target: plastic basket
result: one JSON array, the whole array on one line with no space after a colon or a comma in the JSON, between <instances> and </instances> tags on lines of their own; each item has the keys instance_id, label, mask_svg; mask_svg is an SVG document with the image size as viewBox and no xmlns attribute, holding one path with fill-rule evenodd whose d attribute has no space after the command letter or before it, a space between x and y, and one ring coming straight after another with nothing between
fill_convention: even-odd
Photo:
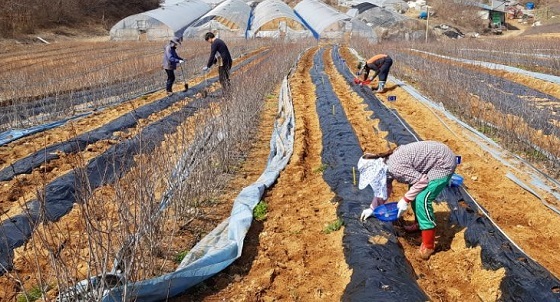
<instances>
[{"instance_id":1,"label":"plastic basket","mask_svg":"<svg viewBox=\"0 0 560 302\"><path fill-rule=\"evenodd\" d=\"M397 202L390 202L392 203L387 203L376 207L374 210L374 216L378 219L382 221L393 221L397 220L398 209L397 206Z\"/></svg>"},{"instance_id":2,"label":"plastic basket","mask_svg":"<svg viewBox=\"0 0 560 302\"><path fill-rule=\"evenodd\" d=\"M453 187L460 187L463 183L463 177L457 174L453 174L450 181L450 186Z\"/></svg>"}]
</instances>

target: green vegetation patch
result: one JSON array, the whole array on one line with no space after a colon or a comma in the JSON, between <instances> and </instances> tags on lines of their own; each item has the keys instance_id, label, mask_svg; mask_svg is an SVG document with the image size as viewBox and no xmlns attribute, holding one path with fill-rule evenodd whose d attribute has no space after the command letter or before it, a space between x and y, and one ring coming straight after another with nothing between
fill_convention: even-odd
<instances>
[{"instance_id":1,"label":"green vegetation patch","mask_svg":"<svg viewBox=\"0 0 560 302\"><path fill-rule=\"evenodd\" d=\"M341 218L337 218L336 220L326 225L324 229L323 230L324 233L329 234L336 231L340 230L341 228L344 224Z\"/></svg>"},{"instance_id":2,"label":"green vegetation patch","mask_svg":"<svg viewBox=\"0 0 560 302\"><path fill-rule=\"evenodd\" d=\"M260 221L264 221L266 218L268 207L267 203L263 200L256 205L256 206L253 211L253 215L255 220Z\"/></svg>"}]
</instances>

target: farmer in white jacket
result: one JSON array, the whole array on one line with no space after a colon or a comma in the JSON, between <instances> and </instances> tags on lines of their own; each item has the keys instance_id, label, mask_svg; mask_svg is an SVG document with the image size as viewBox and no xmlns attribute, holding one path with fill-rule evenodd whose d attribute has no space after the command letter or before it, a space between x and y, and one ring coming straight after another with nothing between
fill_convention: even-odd
<instances>
[{"instance_id":1,"label":"farmer in white jacket","mask_svg":"<svg viewBox=\"0 0 560 302\"><path fill-rule=\"evenodd\" d=\"M363 154L358 163L358 169L360 173L360 179L359 188L362 189L370 185L374 191L374 198L370 207L362 211L361 218L363 221L372 215L374 207L385 202L391 193L393 179L409 185L409 189L399 201L397 205L399 218L406 211L410 202L417 221L412 225L404 227L409 232L421 230L422 234L422 243L419 250L419 256L426 261L432 255L435 249L435 232L436 222L432 203L440 193L448 184L456 168L456 156L449 147L442 143L433 141L421 141L407 144L380 154Z\"/></svg>"}]
</instances>

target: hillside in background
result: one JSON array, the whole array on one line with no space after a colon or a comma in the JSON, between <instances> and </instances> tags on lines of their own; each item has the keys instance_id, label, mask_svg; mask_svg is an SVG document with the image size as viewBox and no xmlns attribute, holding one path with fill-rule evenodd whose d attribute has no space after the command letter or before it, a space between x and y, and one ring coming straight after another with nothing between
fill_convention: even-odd
<instances>
[{"instance_id":1,"label":"hillside in background","mask_svg":"<svg viewBox=\"0 0 560 302\"><path fill-rule=\"evenodd\" d=\"M128 1L108 0L60 0L56 1L38 0L9 0L0 2L0 38L23 38L27 35L36 33L44 30L55 33L66 27L77 28L89 33L101 33L100 28L104 29L106 35L112 25L127 16L159 7L160 0L132 0ZM63 29L61 35L66 33Z\"/></svg>"}]
</instances>

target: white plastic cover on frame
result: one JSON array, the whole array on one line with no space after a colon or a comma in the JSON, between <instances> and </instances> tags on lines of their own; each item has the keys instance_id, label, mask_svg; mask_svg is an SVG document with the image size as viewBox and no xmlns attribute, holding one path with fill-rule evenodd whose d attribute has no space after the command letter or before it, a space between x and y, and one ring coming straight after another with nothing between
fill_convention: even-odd
<instances>
[{"instance_id":1,"label":"white plastic cover on frame","mask_svg":"<svg viewBox=\"0 0 560 302\"><path fill-rule=\"evenodd\" d=\"M111 28L110 35L112 40L142 40L140 39L155 40L175 36L181 36L185 28L210 10L211 8L208 4L200 0L186 0L175 4L163 6L159 8L142 13L130 16L120 21Z\"/></svg>"},{"instance_id":2,"label":"white plastic cover on frame","mask_svg":"<svg viewBox=\"0 0 560 302\"><path fill-rule=\"evenodd\" d=\"M206 32L211 31L219 31L219 35L222 37L230 35L233 36L241 36L245 38L251 12L251 8L248 4L241 0L226 0L207 13L185 30L183 36L187 38L200 37Z\"/></svg>"},{"instance_id":3,"label":"white plastic cover on frame","mask_svg":"<svg viewBox=\"0 0 560 302\"><path fill-rule=\"evenodd\" d=\"M349 1L342 4L348 5L353 7L358 6L362 4L371 4L378 7L387 9L392 11L404 13L408 8L409 6L407 2L402 0L360 0L356 1ZM347 12L347 14L351 14Z\"/></svg>"},{"instance_id":4,"label":"white plastic cover on frame","mask_svg":"<svg viewBox=\"0 0 560 302\"><path fill-rule=\"evenodd\" d=\"M210 5L211 8L213 8L220 4L220 3L225 0L201 0L203 1L209 5Z\"/></svg>"},{"instance_id":5,"label":"white plastic cover on frame","mask_svg":"<svg viewBox=\"0 0 560 302\"><path fill-rule=\"evenodd\" d=\"M354 37L360 37L373 39L372 42L377 42L378 38L373 29L361 20L354 18L352 18L350 22L352 27L351 30L351 36Z\"/></svg>"},{"instance_id":6,"label":"white plastic cover on frame","mask_svg":"<svg viewBox=\"0 0 560 302\"><path fill-rule=\"evenodd\" d=\"M254 10L251 22L250 35L257 37L280 37L282 31L286 36L293 37L310 37L313 35L302 22L301 20L295 13L285 2L278 0L265 0L257 5ZM298 30L297 28L292 28L284 22L274 30L262 29L264 25L276 19L281 19L292 20L301 25L302 30Z\"/></svg>"},{"instance_id":7,"label":"white plastic cover on frame","mask_svg":"<svg viewBox=\"0 0 560 302\"><path fill-rule=\"evenodd\" d=\"M345 20L350 20L349 16L318 0L303 0L294 7L294 10L314 32L314 36L317 38L324 37L339 37L345 30Z\"/></svg>"}]
</instances>

